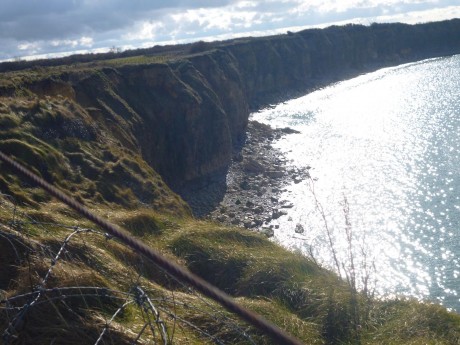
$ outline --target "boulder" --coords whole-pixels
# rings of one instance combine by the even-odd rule
[[[273,237],[274,235],[274,230],[272,228],[268,227],[262,227],[261,232],[262,233],[266,236],[269,237]]]
[[[266,175],[270,178],[276,179],[281,178],[284,176],[284,172],[282,171],[276,170],[274,171],[266,171]]]
[[[305,230],[302,224],[298,223],[297,223],[295,228],[295,232],[300,234],[304,233]]]
[[[288,215],[286,214],[288,213],[282,210],[277,209],[273,209],[272,214],[272,219],[277,219],[284,215]]]
[[[243,169],[246,173],[257,174],[263,173],[265,171],[265,167],[259,162],[252,157],[249,157],[244,159],[242,165]]]

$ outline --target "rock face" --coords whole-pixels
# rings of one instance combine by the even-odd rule
[[[234,146],[241,143],[247,125],[249,112],[248,98],[242,85],[243,84],[242,75],[237,60],[231,55],[222,50],[218,50],[211,53],[193,56],[189,59],[193,65],[206,79],[217,96],[220,105],[226,114],[232,140]]]
[[[124,138],[125,145],[132,145],[140,148],[143,158],[173,187],[213,173],[226,167],[230,159],[232,150],[232,138],[228,116],[223,109],[221,102],[211,86],[199,71],[188,60],[180,63],[168,65],[157,64],[145,66],[127,66],[117,69],[105,69],[74,84],[77,102],[93,110],[99,120],[113,122],[114,130],[119,131]]]
[[[145,161],[160,174],[173,189],[177,190],[198,180],[208,179],[226,170],[231,161],[233,151],[243,140],[250,111],[332,81],[382,67],[434,56],[460,53],[460,19],[444,22],[411,26],[400,24],[377,24],[369,26],[352,25],[309,30],[264,38],[247,38],[208,44],[205,51],[181,56],[163,63],[115,64],[111,67],[68,69],[23,81],[22,90],[40,96],[56,97],[60,95],[72,100],[89,113],[94,120],[104,123],[104,128],[111,131],[124,147],[138,150]],[[18,86],[10,87],[0,85],[0,96],[16,95]],[[250,172],[261,171],[264,167],[247,160],[244,165]],[[273,170],[272,175],[281,174]]]

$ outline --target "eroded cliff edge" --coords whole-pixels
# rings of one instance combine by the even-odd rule
[[[68,98],[67,107],[79,107],[74,117],[80,117],[94,129],[94,141],[112,140],[114,145],[118,145],[140,157],[163,178],[168,185],[177,191],[191,183],[224,173],[232,160],[232,152],[243,140],[250,111],[334,81],[386,66],[394,65],[426,58],[460,53],[460,19],[442,22],[416,25],[394,24],[355,25],[306,30],[296,33],[259,38],[246,38],[220,42],[185,45],[182,52],[162,61],[140,62],[131,58],[104,61],[98,65],[84,64],[69,65],[39,66],[18,72],[4,72],[0,88],[0,96],[46,99]],[[154,48],[142,52],[146,56],[155,57],[157,53]],[[56,131],[63,130],[56,124]],[[142,199],[135,189],[134,194]]]

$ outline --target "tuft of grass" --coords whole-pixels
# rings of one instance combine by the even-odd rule
[[[153,213],[152,211],[144,210],[137,210],[133,212],[127,214],[117,222],[126,229],[137,236],[159,235],[163,233],[165,226]]]
[[[50,158],[44,150],[40,149],[29,144],[25,142],[15,139],[8,139],[0,142],[0,150],[8,154],[13,156],[20,161],[37,174],[49,180],[51,176],[49,173],[45,162]],[[56,167],[56,160],[54,163],[50,168]],[[50,159],[51,162],[54,159]]]
[[[397,299],[378,303],[372,314],[374,330],[364,334],[363,339],[363,344],[460,344],[460,317],[457,313],[450,312],[441,306],[407,299]]]
[[[9,130],[19,126],[19,119],[13,114],[0,114],[0,128],[2,128],[2,130]]]
[[[296,254],[289,253],[257,233],[217,226],[204,225],[192,231],[180,234],[171,241],[169,247],[175,255],[185,260],[190,269],[196,273],[213,280],[216,285],[225,290],[240,295],[251,296],[276,294],[277,289],[286,282],[302,281],[306,277],[319,275],[320,270],[317,265]]]
[[[18,265],[18,264],[23,258],[23,252],[26,247],[25,243],[18,237],[12,235],[11,238],[5,237],[0,237],[0,262],[2,263],[0,266],[0,290],[8,291],[8,290],[16,288],[19,275],[20,271]],[[19,247],[22,251],[17,251]]]
[[[280,328],[297,338],[305,344],[325,344],[322,334],[321,325],[313,321],[314,320],[303,319],[293,313],[282,304],[274,300],[265,299],[261,298],[257,299],[239,298],[236,300],[245,307],[256,312],[272,322],[280,326]],[[252,335],[257,344],[272,344],[271,340],[264,335],[255,331]]]

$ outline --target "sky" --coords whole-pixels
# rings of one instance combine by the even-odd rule
[[[99,52],[107,51],[111,48],[126,49],[154,46],[160,44],[182,43],[203,40],[223,39],[246,36],[256,36],[295,31],[311,27],[323,27],[333,24],[360,23],[366,25],[375,22],[392,22],[419,23],[460,17],[460,0],[256,0],[40,0],[0,0],[0,60],[55,57],[72,53]]]

